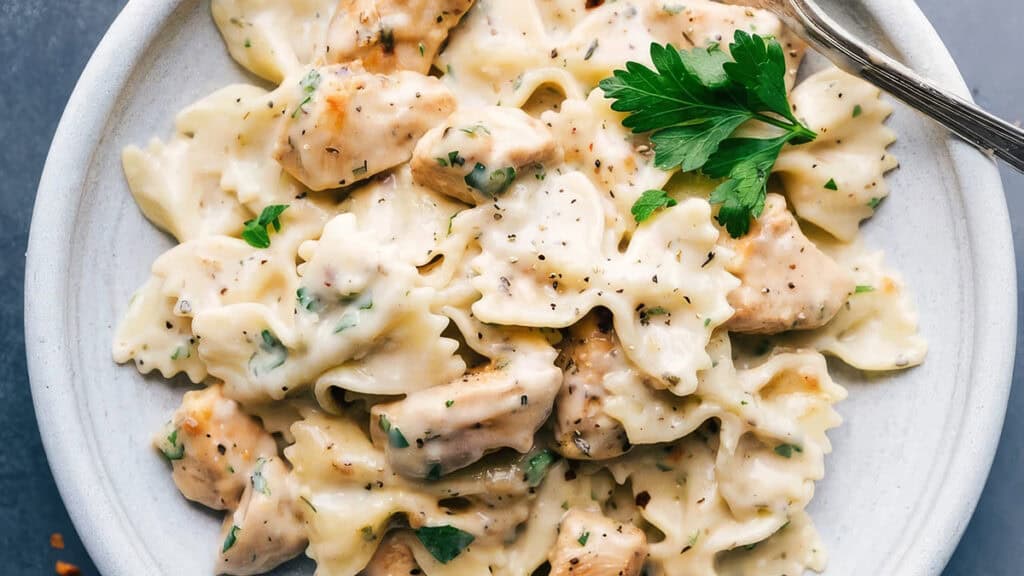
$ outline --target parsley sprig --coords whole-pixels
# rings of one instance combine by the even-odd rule
[[[273,226],[276,231],[280,231],[281,227],[280,218],[281,214],[288,208],[288,205],[270,205],[264,208],[258,218],[250,220],[245,222],[242,234],[242,238],[250,245],[257,248],[269,248],[270,242],[268,227]]]
[[[655,149],[655,165],[664,170],[700,171],[709,177],[725,179],[711,195],[710,202],[722,205],[717,218],[734,238],[748,233],[751,218],[757,218],[763,212],[768,178],[781,149],[786,143],[799,144],[813,141],[817,134],[805,126],[795,117],[789,104],[785,82],[786,63],[782,48],[776,40],[738,30],[730,47],[731,57],[716,44],[683,52],[669,45],[651,44],[652,69],[635,62],[627,62],[626,68],[599,83],[614,110],[629,113],[622,123],[636,133],[650,132]],[[781,135],[763,139],[733,136],[737,129],[752,120],[780,128]]]

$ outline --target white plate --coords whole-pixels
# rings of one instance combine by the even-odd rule
[[[154,260],[172,242],[144,220],[126,188],[120,165],[121,147],[171,133],[173,115],[187,104],[230,82],[249,79],[228,57],[210,17],[208,0],[132,0],[96,50],[72,97],[54,139],[37,198],[30,239],[25,291],[27,345],[34,401],[46,450],[63,499],[96,565],[107,575],[207,575],[213,572],[219,517],[187,504],[174,488],[165,462],[149,446],[151,436],[177,404],[183,389],[111,363],[112,330]],[[903,273],[921,311],[921,330],[931,343],[925,366],[893,377],[870,379],[832,363],[839,380],[850,388],[850,398],[838,407],[847,423],[832,433],[835,449],[811,509],[830,553],[829,575],[939,575],[965,527],[985,481],[1001,427],[1011,378],[1016,316],[1014,261],[1008,216],[997,171],[990,161],[900,105],[891,122],[901,137],[893,149],[903,166],[891,176],[893,194],[866,228],[868,244],[888,250],[888,262]],[[936,34],[911,0],[832,0],[833,12],[897,57],[931,77],[966,94],[964,83]],[[311,562],[291,563],[282,573],[311,573]]]

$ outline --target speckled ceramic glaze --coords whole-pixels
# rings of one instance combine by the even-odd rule
[[[121,147],[171,133],[174,114],[187,104],[232,81],[255,81],[230,61],[210,17],[208,0],[132,0],[99,46],[75,90],[53,142],[36,203],[26,271],[26,337],[34,401],[49,460],[65,503],[93,559],[105,575],[212,575],[219,518],[184,501],[174,488],[165,462],[150,447],[150,437],[178,403],[184,384],[140,376],[133,368],[113,365],[110,350],[111,334],[133,291],[146,279],[151,261],[173,243],[144,219],[126,187],[119,164]],[[831,433],[835,449],[810,508],[830,553],[829,575],[938,576],[967,524],[986,477],[1000,431],[1010,385],[1016,318],[1014,263],[1008,216],[997,171],[989,160],[900,105],[891,121],[901,138],[892,150],[903,164],[891,177],[893,194],[864,229],[868,245],[887,250],[889,264],[902,273],[921,310],[921,330],[932,346],[925,366],[889,377],[869,378],[832,362],[833,373],[850,391],[850,398],[839,406],[846,424]],[[912,0],[833,0],[825,3],[838,19],[917,70],[966,95],[966,88],[948,53]],[[312,563],[298,560],[280,569],[279,574],[312,574]]]

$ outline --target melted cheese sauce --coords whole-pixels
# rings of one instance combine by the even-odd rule
[[[184,497],[226,512],[214,573],[259,574],[305,550],[322,576],[405,573],[527,576],[548,562],[552,574],[771,576],[825,570],[826,554],[805,508],[825,470],[829,430],[841,422],[833,407],[846,393],[829,377],[824,353],[864,370],[896,370],[922,363],[927,350],[900,278],[857,241],[859,225],[888,193],[883,176],[897,164],[885,149],[896,138],[883,124],[891,109],[871,86],[831,68],[795,84],[805,46],[767,12],[702,0],[445,0],[213,0],[213,16],[234,59],[275,86],[228,86],[181,111],[172,136],[123,151],[128,186],[147,218],[182,242],[153,263],[152,275],[133,298],[114,337],[114,359],[170,378],[180,373],[208,388],[187,394],[156,440]],[[732,240],[716,224],[706,196],[715,183],[656,169],[647,137],[628,132],[595,85],[629,60],[647,64],[652,41],[687,49],[729,39],[737,28],[776,37],[785,49],[793,108],[820,136],[814,143],[782,151],[767,211],[746,239]],[[666,189],[679,203],[638,226],[629,208],[648,189]],[[266,207],[287,204],[264,249],[239,238]],[[449,527],[471,537],[446,555],[419,529]],[[771,334],[756,351],[734,344],[734,333]]]

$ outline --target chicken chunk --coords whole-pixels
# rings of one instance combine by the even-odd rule
[[[563,369],[563,381],[556,402],[555,434],[556,450],[566,457],[574,459],[604,459],[613,458],[626,452],[630,446],[627,435],[619,422],[603,412],[603,403],[607,392],[603,383],[605,376],[618,370],[628,370],[627,360],[615,334],[610,313],[603,309],[596,309],[579,322],[570,328],[558,363]]]
[[[632,525],[619,523],[597,512],[574,508],[568,511],[562,519],[558,538],[549,555],[550,576],[639,576],[648,552],[646,537],[643,531]]]
[[[763,214],[753,224],[749,234],[734,240],[724,233],[721,242],[735,252],[735,257],[727,264],[727,269],[741,280],[742,284],[730,293],[728,299],[736,313],[725,326],[731,331],[747,333],[771,334],[792,330],[814,329],[828,323],[840,309],[854,289],[854,281],[851,275],[815,246],[802,232],[795,218],[786,208],[786,200],[781,196],[769,193]]]
[[[296,85],[293,104],[289,107],[275,149],[275,156],[287,172],[314,191],[351,185],[409,160],[416,143],[427,130],[443,121],[455,109],[455,97],[438,79],[411,72],[402,71],[389,76],[367,73],[359,63],[314,68]]]
[[[244,413],[236,401],[223,397],[221,386],[217,385],[205,389],[186,393],[180,406],[154,443],[172,463],[174,482],[185,497],[214,509],[233,509],[238,505],[251,473],[260,459],[274,457],[277,452],[276,442],[257,420]]]
[[[407,576],[420,573],[418,565],[409,546],[405,543],[397,533],[392,532],[384,538],[363,572],[364,576]]]
[[[509,362],[467,374],[451,383],[411,393],[403,400],[374,406],[371,412],[371,429],[374,443],[385,448],[389,462],[398,473],[410,477],[434,479],[475,462],[488,453],[507,446],[525,454],[532,447],[535,433],[549,416],[562,379],[562,372],[553,364],[554,350],[549,357],[533,355],[515,356]]]
[[[237,509],[226,517],[222,529],[223,542],[220,548],[219,573],[238,575],[262,574],[301,553],[307,543],[305,526],[294,505],[296,498],[286,467],[279,458],[260,459],[248,478],[248,485]]]
[[[426,74],[450,30],[456,25],[473,4],[474,0],[341,0],[327,32],[327,47],[325,57],[328,63],[345,63],[359,58],[370,72],[389,73],[398,70],[408,70]]]
[[[549,166],[561,162],[562,152],[552,133],[545,124],[517,108],[495,106],[461,110],[451,116],[446,123],[430,130],[416,146],[411,165],[415,182],[473,205],[490,202],[506,190],[519,174],[529,169],[543,172],[545,164]]]

